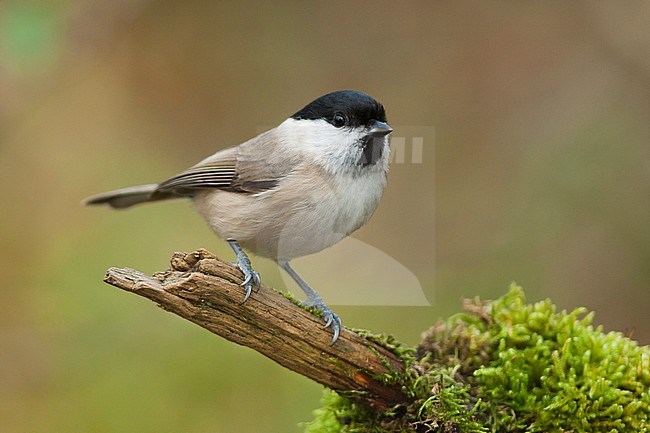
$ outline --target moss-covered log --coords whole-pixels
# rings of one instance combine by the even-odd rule
[[[650,347],[640,347],[636,342],[617,332],[606,333],[592,326],[593,315],[582,308],[570,312],[560,311],[548,300],[526,305],[522,290],[514,285],[508,294],[493,302],[464,301],[465,312],[437,324],[424,334],[415,356],[407,362],[409,377],[405,382],[407,393],[413,400],[399,411],[379,413],[366,410],[344,396],[326,391],[323,407],[315,412],[315,420],[308,425],[307,433],[367,432],[372,433],[401,432],[475,433],[492,432],[504,433],[527,432],[569,433],[591,432],[614,433],[646,433],[650,431]]]
[[[229,340],[255,349],[286,367],[326,386],[322,408],[315,411],[315,419],[306,425],[306,433],[385,432],[437,432],[441,433],[516,432],[557,432],[650,433],[650,348],[640,346],[628,337],[616,332],[606,333],[590,324],[594,315],[581,308],[572,312],[558,311],[549,300],[526,305],[522,290],[514,285],[508,294],[493,302],[465,301],[463,312],[435,325],[423,335],[423,340],[417,348],[409,348],[389,338],[373,336],[365,332],[345,330],[336,344],[331,345],[331,336],[318,317],[298,306],[293,300],[265,287],[242,305],[241,271],[204,250],[193,253],[176,253],[172,259],[172,268],[150,277],[131,269],[109,269],[105,279],[110,284],[151,299],[160,306]]]

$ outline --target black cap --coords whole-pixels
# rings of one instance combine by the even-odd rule
[[[323,119],[336,126],[343,126],[334,121],[337,114],[345,116],[345,126],[352,127],[365,126],[369,126],[375,121],[386,122],[386,116],[384,108],[380,103],[370,96],[364,93],[353,90],[343,90],[327,94],[316,99],[290,117],[297,120],[307,119],[312,120]]]

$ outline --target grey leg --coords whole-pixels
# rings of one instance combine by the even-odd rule
[[[237,265],[244,274],[245,278],[241,286],[246,288],[246,293],[242,304],[249,298],[254,287],[257,291],[261,285],[261,281],[259,273],[253,270],[250,260],[246,254],[236,241],[232,239],[228,239],[228,242],[235,253],[237,258]]]
[[[333,334],[332,345],[336,342],[339,336],[342,325],[341,320],[337,314],[333,312],[330,308],[326,306],[320,295],[307,284],[295,271],[290,265],[288,261],[277,260],[279,266],[287,272],[294,280],[307,296],[307,298],[304,303],[306,306],[313,307],[321,311],[326,322],[324,327],[326,328],[331,326]]]

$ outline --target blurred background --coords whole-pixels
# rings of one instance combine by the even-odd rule
[[[150,302],[105,285],[101,279],[109,266],[129,266],[149,273],[165,269],[172,252],[206,248],[230,258],[229,248],[212,235],[187,201],[167,202],[120,212],[79,206],[81,198],[106,190],[163,180],[219,149],[234,145],[282,121],[309,101],[329,91],[350,88],[365,91],[384,103],[405,159],[392,165],[385,197],[370,224],[355,234],[355,242],[395,260],[414,276],[431,306],[345,305],[335,307],[346,325],[390,333],[412,345],[433,322],[459,311],[462,297],[494,298],[503,294],[512,280],[523,286],[531,302],[550,297],[563,309],[585,306],[596,312],[595,323],[650,344],[650,43],[648,2],[395,2],[241,2],[120,0],[111,2],[6,0],[0,3],[0,270],[2,279],[0,313],[0,431],[10,432],[298,432],[320,403],[321,387],[282,368],[253,351],[232,344],[159,309]],[[346,285],[345,274],[323,259],[324,277],[318,276],[318,256],[294,263],[328,300],[328,287],[341,291],[373,290],[374,280]],[[284,289],[284,281],[272,261],[253,258],[266,284]],[[347,259],[382,280],[388,270],[356,255]],[[413,144],[418,137],[423,146],[420,163]]]

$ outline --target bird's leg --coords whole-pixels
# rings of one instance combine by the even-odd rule
[[[244,280],[240,286],[245,287],[246,293],[242,304],[249,298],[253,289],[258,290],[261,285],[261,281],[259,273],[253,270],[250,259],[239,245],[235,239],[228,239],[229,244],[235,253],[237,258],[237,265],[244,275]]]
[[[307,296],[307,298],[303,304],[307,306],[315,308],[322,312],[326,328],[331,326],[333,334],[332,344],[334,344],[338,338],[342,328],[342,324],[341,320],[337,314],[333,312],[330,308],[326,306],[320,295],[307,284],[296,272],[290,265],[289,261],[277,260],[278,265],[288,273],[294,280]]]

